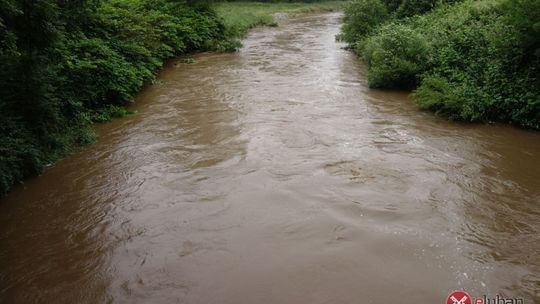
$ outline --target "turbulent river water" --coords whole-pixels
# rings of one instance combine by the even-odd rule
[[[53,166],[42,175],[18,187],[0,202],[0,303],[445,303],[448,293],[461,288],[473,295],[520,297],[527,303],[540,303],[540,134],[509,127],[453,123],[418,110],[405,93],[369,90],[363,64],[334,39],[341,25],[339,12],[293,18],[280,27],[253,30],[238,53],[195,55],[195,65],[172,61],[161,73],[157,82],[140,92],[133,107],[139,114],[98,126],[99,141]]]

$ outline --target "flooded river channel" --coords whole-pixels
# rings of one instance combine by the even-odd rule
[[[0,303],[200,303],[233,304],[250,303],[310,304],[369,303],[445,303],[449,292],[461,288],[473,296],[522,297],[526,303],[540,303],[540,133],[510,127],[453,123],[417,109],[406,93],[372,90],[367,87],[365,66],[334,39],[340,28],[339,12],[293,18],[279,27],[254,29],[238,53],[194,55],[195,63],[170,62],[154,84],[142,90],[132,108],[139,114],[96,126],[99,141],[64,159],[39,177],[29,180],[0,201]]]

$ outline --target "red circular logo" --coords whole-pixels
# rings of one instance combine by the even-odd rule
[[[453,292],[448,296],[446,304],[471,304],[471,300],[470,296],[466,292],[457,290]]]

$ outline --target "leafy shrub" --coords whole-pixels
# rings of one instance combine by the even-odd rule
[[[383,2],[387,8],[389,12],[399,18],[410,17],[412,16],[424,14],[430,11],[440,4],[451,3],[456,2],[460,0],[383,0]]]
[[[440,19],[435,23],[429,18],[424,21],[438,25],[431,32],[431,36],[444,32],[444,39],[433,40],[434,57],[432,69],[415,93],[417,100],[421,107],[430,109],[455,119],[474,121],[498,121],[509,122],[524,126],[536,128],[540,125],[539,90],[540,84],[537,77],[538,63],[530,59],[531,53],[524,44],[527,31],[523,31],[514,25],[508,22],[507,11],[502,9],[497,3],[484,1],[484,3],[467,3],[454,7],[447,16],[446,21]],[[434,95],[442,90],[446,92],[435,99]],[[443,82],[449,88],[443,89]],[[452,22],[459,18],[462,22]],[[438,87],[433,86],[438,83]]]
[[[382,0],[385,5],[387,8],[388,12],[392,13],[396,11],[403,1],[404,0]]]
[[[383,23],[388,17],[388,13],[385,5],[379,0],[358,0],[349,3],[345,8],[345,16],[343,22],[342,33],[338,38],[350,43],[357,43],[359,42],[379,25]]]
[[[105,107],[91,111],[86,113],[86,118],[89,122],[98,123],[106,122],[114,118],[120,118],[128,116],[135,113],[129,110],[124,107],[113,105],[109,105]]]
[[[435,0],[403,0],[397,8],[395,12],[397,17],[400,18],[408,17],[416,15],[420,15],[430,11],[441,1]]]
[[[356,50],[362,55],[369,67],[369,74],[368,78],[370,86],[375,87],[396,87],[411,88],[417,85],[418,81],[417,77],[425,70],[428,56],[428,44],[423,36],[406,25],[398,24],[389,24],[379,29],[374,35],[364,41],[363,47]]]
[[[350,43],[369,65],[368,77],[370,85],[374,87],[409,88],[418,86],[413,94],[421,107],[453,119],[490,122],[495,121],[507,122],[531,128],[540,128],[540,41],[540,2],[536,0],[471,0],[436,7],[427,14],[420,15],[433,7],[433,1],[400,1],[386,0],[385,4],[389,10],[394,10],[393,17],[415,16],[402,19],[389,19],[366,36],[363,29],[355,29],[359,36],[349,35],[354,39]],[[346,29],[353,32],[355,27],[351,22]]]
[[[0,112],[0,118],[2,122],[0,125],[0,194],[3,193],[15,183],[30,175],[38,173],[42,165],[42,155],[36,141],[33,138],[32,134],[18,118],[4,116],[5,112]]]

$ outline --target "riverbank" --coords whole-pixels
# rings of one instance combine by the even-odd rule
[[[11,186],[27,177],[38,174],[45,168],[80,146],[96,140],[90,125],[115,117],[130,114],[121,106],[133,99],[134,94],[147,82],[153,79],[156,72],[168,58],[189,52],[219,49],[227,40],[220,17],[207,5],[161,0],[110,0],[98,2],[89,1],[82,5],[45,0],[39,1],[22,1],[8,0],[0,3],[0,40],[4,42],[0,48],[0,61],[3,68],[0,72],[0,116],[2,123],[0,127],[0,194],[7,192]]]
[[[412,89],[416,102],[420,107],[454,120],[508,123],[527,128],[540,129],[540,32],[540,2],[532,0],[513,1],[509,0],[493,0],[441,1],[436,5],[431,1],[355,0],[347,7],[341,38],[349,43],[352,49],[363,58],[369,67],[368,77],[370,86],[378,88],[399,88]]]
[[[0,156],[0,195],[7,193],[13,185],[41,172],[78,147],[95,141],[92,124],[132,114],[122,106],[130,102],[144,84],[152,81],[166,60],[184,54],[203,51],[233,51],[241,45],[239,40],[253,27],[263,25],[277,26],[276,13],[293,14],[334,10],[341,6],[340,0],[315,3],[261,3],[245,2],[223,3],[213,6],[197,1],[195,5],[182,1],[154,0],[111,0],[87,3],[83,5],[57,4],[53,1],[28,2],[9,0],[0,3],[0,62],[4,68],[0,73]]]
[[[311,3],[273,3],[251,2],[225,2],[216,4],[215,8],[218,14],[223,20],[226,30],[227,37],[232,37],[243,38],[253,27],[260,26],[277,26],[279,21],[280,16],[294,16],[299,14],[312,13],[329,12],[339,10],[343,8],[345,1],[322,1]]]

